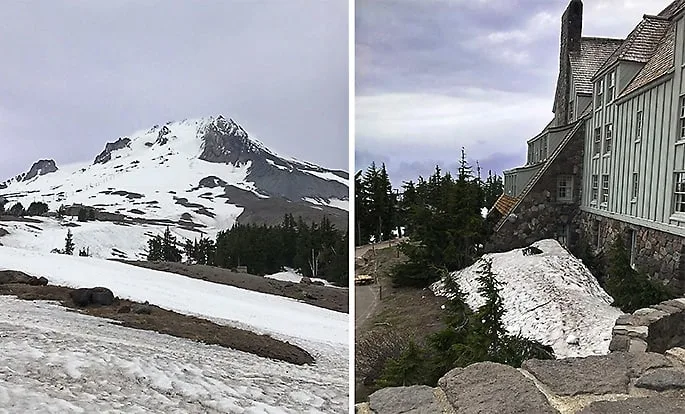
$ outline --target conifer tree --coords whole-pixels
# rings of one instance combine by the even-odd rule
[[[70,229],[68,229],[67,234],[65,240],[65,246],[63,250],[63,253],[67,255],[73,255],[75,246],[73,240],[73,235]]]

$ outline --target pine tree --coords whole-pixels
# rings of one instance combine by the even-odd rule
[[[47,204],[43,202],[32,202],[29,206],[27,211],[26,214],[30,216],[40,216],[45,215],[48,211],[49,209]]]
[[[11,207],[10,207],[7,213],[12,216],[19,217],[24,216],[26,212],[23,206],[20,202],[18,202]]]
[[[162,245],[162,240],[161,236],[157,235],[148,240],[148,250],[147,261],[159,261],[163,260]]]
[[[86,257],[90,257],[90,254],[89,247],[87,247],[79,250],[79,256]]]
[[[167,226],[163,236],[162,243],[162,259],[166,261],[173,262],[181,262],[181,253],[177,246],[177,241],[176,237],[172,234],[168,226]]]
[[[72,233],[70,229],[68,229],[67,234],[65,240],[65,246],[63,250],[63,253],[67,255],[73,255],[75,246],[73,241],[73,237]]]

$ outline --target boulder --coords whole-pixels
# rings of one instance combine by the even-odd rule
[[[9,270],[0,271],[0,284],[9,284],[13,283],[26,284],[36,286],[43,286],[48,284],[48,280],[44,277],[36,278],[38,277],[31,276],[19,271]]]
[[[112,291],[104,287],[96,287],[94,288],[81,288],[73,290],[70,294],[73,302],[76,306],[83,307],[94,305],[99,305],[106,306],[111,305],[114,301],[114,296]]]

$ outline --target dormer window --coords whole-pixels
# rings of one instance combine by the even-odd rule
[[[636,115],[636,122],[635,141],[640,141],[641,137],[642,139],[643,123],[643,111],[638,111]]]
[[[680,106],[679,127],[679,140],[685,140],[685,96],[680,97]]]
[[[615,97],[616,77],[616,71],[612,71],[609,76],[609,81],[608,98],[608,102],[612,102],[613,101]]]
[[[600,109],[603,103],[603,94],[605,85],[604,82],[604,78],[600,79],[596,85],[596,89],[595,94],[596,97],[595,102],[595,106]]]

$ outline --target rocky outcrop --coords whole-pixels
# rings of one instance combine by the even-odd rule
[[[105,148],[94,160],[94,164],[103,164],[111,160],[111,153],[124,148],[129,147],[131,140],[125,136],[124,138],[120,138],[114,142],[110,143],[106,143]]]
[[[436,388],[418,386],[381,389],[369,396],[369,402],[357,405],[356,412],[381,414],[390,413],[474,413],[522,414],[529,413],[597,414],[616,413],[685,413],[685,349],[676,348],[668,351],[665,355],[647,352],[639,353],[618,352],[607,355],[555,360],[528,360],[518,369],[491,362],[484,362],[452,370],[440,379]]]
[[[158,134],[158,136],[155,142],[155,144],[161,145],[165,145],[168,141],[168,134],[171,132],[169,128],[165,125],[160,130]]]
[[[22,284],[26,284],[34,286],[44,286],[48,284],[48,280],[44,277],[37,277],[31,276],[19,271],[9,270],[0,271],[0,284],[10,284],[15,283]]]
[[[27,181],[35,177],[45,175],[54,172],[58,170],[54,160],[50,159],[46,159],[44,160],[40,160],[34,163],[31,167],[29,171],[24,175],[20,181]]]
[[[208,162],[238,165],[250,164],[247,181],[254,183],[261,193],[268,196],[283,197],[291,201],[300,200],[304,197],[319,198],[326,200],[332,198],[347,199],[349,194],[347,186],[337,181],[325,179],[305,171],[311,171],[317,173],[331,173],[347,181],[348,173],[340,171],[330,171],[312,165],[286,160],[277,156],[255,141],[251,140],[245,130],[231,119],[227,120],[220,115],[214,121],[207,124],[201,132],[202,146],[202,152],[199,158]]]

